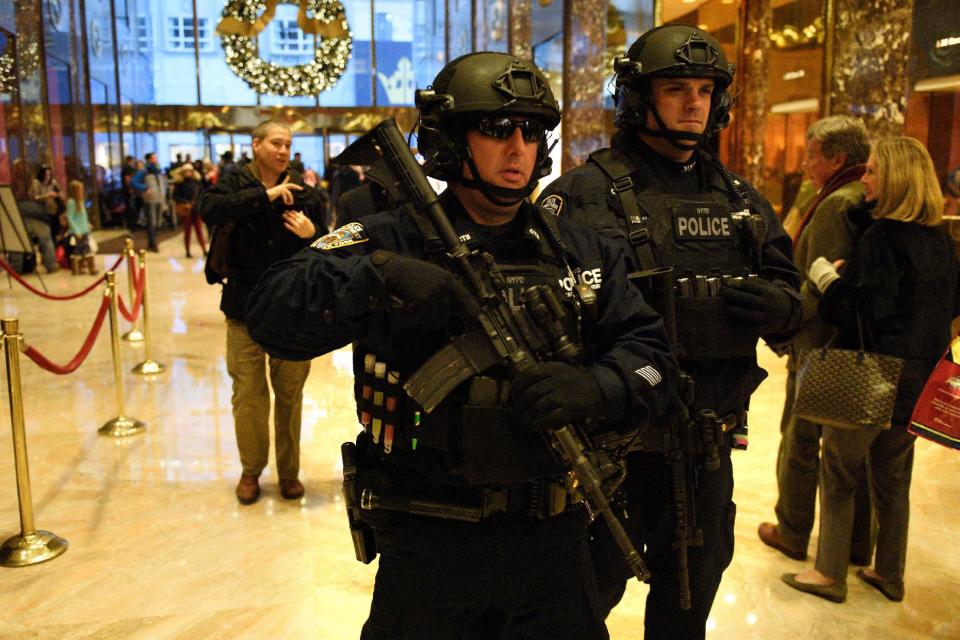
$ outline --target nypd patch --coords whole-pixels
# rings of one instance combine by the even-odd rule
[[[351,222],[321,237],[312,243],[311,247],[318,250],[325,251],[357,244],[369,241],[369,239],[362,224],[358,222]]]
[[[553,194],[544,199],[540,206],[545,210],[556,216],[560,215],[563,205],[563,198],[559,195]]]

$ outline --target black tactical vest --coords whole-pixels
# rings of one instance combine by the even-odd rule
[[[355,394],[359,420],[371,437],[374,450],[397,465],[442,482],[451,477],[460,479],[470,485],[507,484],[551,477],[563,473],[540,435],[515,424],[513,412],[507,404],[509,389],[504,371],[496,367],[475,377],[453,392],[430,415],[423,411],[405,393],[402,386],[405,381],[392,371],[389,363],[378,363],[375,355],[364,353],[361,345],[354,345]],[[531,224],[524,232],[539,243],[539,260],[531,250],[530,264],[497,264],[504,283],[507,296],[513,306],[521,304],[524,290],[536,285],[549,285],[573,309],[571,288],[565,287],[570,275],[566,263],[551,244],[546,231]],[[426,259],[439,263],[445,258],[438,244],[425,234]],[[474,238],[461,237],[472,250],[478,248]],[[578,336],[579,327],[571,325],[566,328],[572,337]],[[581,280],[590,279],[575,270],[573,276]],[[577,313],[568,313],[568,319],[576,319]]]
[[[609,216],[613,219],[588,221],[591,225],[608,235],[617,235],[628,244],[642,274],[658,267],[672,267],[678,357],[684,360],[707,360],[754,356],[759,334],[755,327],[729,320],[717,292],[728,278],[750,278],[752,237],[734,213],[722,178],[714,171],[709,172],[709,192],[694,195],[670,193],[664,186],[656,185],[633,166],[625,155],[613,148],[592,153],[589,159],[611,179],[612,187],[607,194],[607,212],[592,214]],[[658,307],[658,300],[648,300],[653,306]]]

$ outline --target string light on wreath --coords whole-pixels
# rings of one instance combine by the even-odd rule
[[[16,78],[14,72],[14,66],[15,62],[12,55],[6,54],[0,55],[0,93],[9,93],[13,91],[16,85]]]
[[[228,0],[222,13],[223,18],[217,26],[228,66],[255,91],[262,94],[297,96],[316,95],[334,86],[345,70],[352,52],[352,38],[341,0]],[[288,66],[266,61],[257,55],[256,37],[273,20],[277,4],[298,4],[297,24],[303,32],[315,35],[319,40],[312,62]]]

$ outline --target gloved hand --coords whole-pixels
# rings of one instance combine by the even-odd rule
[[[518,424],[527,425],[538,431],[550,429],[600,416],[603,403],[603,398],[599,383],[594,375],[585,368],[561,362],[544,362],[531,366],[517,375],[510,386],[510,403],[517,412]]]
[[[725,311],[734,318],[757,325],[761,334],[774,333],[784,330],[790,320],[794,310],[794,301],[788,293],[776,285],[761,279],[744,279],[743,281],[729,284],[721,288],[720,295],[723,300]]]
[[[395,299],[396,306],[403,309],[405,319],[419,326],[443,326],[453,315],[465,319],[473,319],[479,312],[479,307],[474,299],[451,273],[429,262],[383,250],[377,250],[371,256],[371,261],[378,270],[383,278],[387,292]]]
[[[837,268],[833,263],[823,256],[820,256],[811,264],[808,270],[808,277],[819,292],[824,293],[835,280],[839,279]]]

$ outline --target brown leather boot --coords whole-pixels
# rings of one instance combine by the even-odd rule
[[[260,497],[261,493],[257,476],[242,474],[241,478],[236,489],[236,494],[238,501],[242,504],[246,505],[254,503]]]
[[[84,255],[84,260],[87,270],[90,275],[97,275],[98,271],[95,264],[95,255]]]
[[[81,257],[77,255],[70,255],[70,263],[71,273],[74,275],[79,275],[81,272]]]
[[[299,499],[304,495],[305,489],[302,483],[297,479],[280,479],[280,483],[281,495],[286,499]]]

